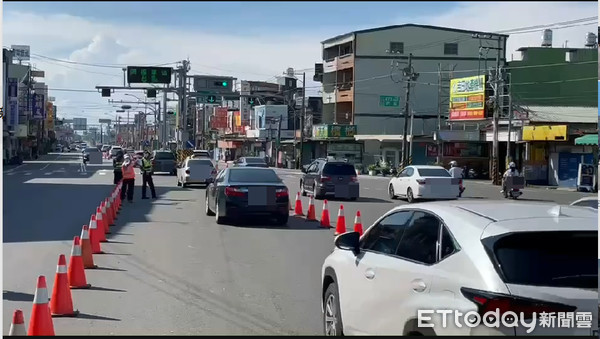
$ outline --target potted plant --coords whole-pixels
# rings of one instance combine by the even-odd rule
[[[377,166],[376,164],[372,164],[368,166],[369,175],[371,176],[375,176],[377,173]]]
[[[386,166],[380,169],[382,174],[384,177],[390,174],[390,167]]]
[[[354,165],[356,172],[356,174],[359,175],[363,173],[363,165],[361,164],[356,164]]]

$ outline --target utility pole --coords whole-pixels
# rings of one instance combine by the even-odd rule
[[[502,40],[499,36],[497,41],[498,45],[497,47],[496,66],[496,71],[494,83],[495,105],[493,120],[493,146],[492,165],[493,185],[501,185],[500,179],[499,167],[499,143],[498,138],[499,126],[499,120],[501,108],[500,105],[500,101],[502,97],[500,91],[501,91],[502,77],[500,67],[500,57],[502,50]]]
[[[281,129],[282,121],[282,117],[281,114],[278,120],[277,140],[276,148],[275,161],[275,165],[277,168],[279,157],[279,153],[281,141]]]
[[[408,143],[407,143],[409,116],[409,106],[410,94],[411,82],[419,76],[414,71],[412,67],[412,53],[410,53],[408,57],[408,66],[404,70],[404,76],[406,79],[405,106],[404,111],[404,120],[402,146],[402,167],[407,166],[409,158],[408,155]]]
[[[414,111],[411,111],[410,116],[410,135],[409,154],[409,158],[408,164],[410,164],[412,163],[413,145],[413,139],[414,119]]]
[[[301,168],[303,159],[303,145],[304,133],[304,129],[306,114],[306,81],[305,72],[303,72],[303,91],[302,104],[300,122],[300,145],[299,158],[298,160],[294,159],[297,163],[295,165],[296,168]]]
[[[182,123],[180,128],[182,136],[181,144],[183,148],[189,139],[189,131],[187,127],[187,117],[188,113],[187,98],[187,73],[189,70],[189,60],[182,60],[182,66],[178,69],[179,79],[179,98],[181,121]]]
[[[509,73],[507,74],[508,78],[508,102],[509,100],[508,109],[508,117],[509,121],[508,126],[507,147],[506,158],[506,164],[508,167],[508,164],[512,161],[511,150],[511,139],[512,127],[513,117],[512,98],[511,94],[512,90],[512,78]]]
[[[163,92],[163,136],[162,140],[163,144],[163,149],[166,149],[167,144],[168,140],[167,131],[167,92],[165,89]]]

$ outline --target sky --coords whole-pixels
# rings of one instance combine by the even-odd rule
[[[415,23],[491,32],[556,23],[597,16],[598,2],[347,2],[146,2],[3,2],[3,46],[8,47],[13,44],[31,45],[32,65],[46,72],[44,82],[49,86],[50,96],[56,97],[59,118],[86,117],[89,125],[101,118],[114,118],[115,107],[93,90],[97,85],[122,86],[123,80],[122,66],[172,63],[189,58],[191,65],[190,75],[199,74],[226,75],[245,80],[273,81],[289,67],[307,72],[307,94],[318,95],[318,84],[312,81],[314,64],[321,61],[321,40],[356,30],[398,24]],[[583,47],[586,32],[596,32],[597,21],[589,25],[579,25],[553,30],[555,45],[561,45],[568,40],[568,47]],[[518,55],[517,48],[540,45],[542,32],[511,35],[508,41],[507,59]],[[133,100],[117,91],[111,99]],[[141,91],[129,93],[143,98]],[[65,90],[90,90],[94,92],[78,92]]]

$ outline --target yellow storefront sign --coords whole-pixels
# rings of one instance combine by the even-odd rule
[[[449,116],[450,120],[481,120],[486,118],[485,111],[485,75],[476,76],[453,79],[450,82],[450,107]]]
[[[523,134],[522,141],[568,141],[568,129],[567,125],[545,125],[543,126],[523,126]]]

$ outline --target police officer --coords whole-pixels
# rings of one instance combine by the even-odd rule
[[[156,194],[152,176],[153,170],[151,158],[151,155],[149,151],[145,151],[144,156],[142,160],[142,175],[143,179],[142,188],[142,199],[148,199],[146,192],[146,187],[147,183],[150,188],[153,199],[157,199]]]
[[[115,185],[119,183],[123,178],[122,167],[124,159],[124,155],[123,151],[118,151],[117,155],[116,156],[113,160],[113,164],[114,182]]]
[[[124,156],[123,166],[122,164],[123,185],[121,191],[121,200],[125,200],[127,197],[127,201],[131,203],[133,202],[133,194],[135,183],[135,172],[134,167],[136,167],[136,162],[131,158],[129,154]]]

